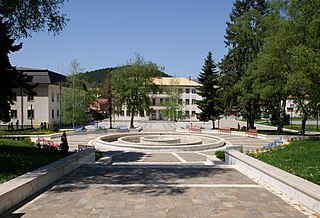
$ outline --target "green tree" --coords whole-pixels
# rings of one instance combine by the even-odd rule
[[[217,70],[217,66],[214,62],[211,52],[208,52],[202,71],[199,75],[198,79],[201,85],[199,88],[199,95],[202,96],[202,100],[198,101],[197,104],[201,112],[197,115],[198,119],[204,121],[211,120],[213,123],[213,130],[215,127],[215,120],[219,119],[223,112],[220,94],[219,79],[219,73]]]
[[[50,32],[57,34],[61,31],[66,24],[67,20],[65,15],[60,15],[59,9],[63,4],[64,0],[48,0],[42,1],[36,0],[32,1],[28,0],[16,0],[14,1],[6,0],[0,2],[0,74],[1,80],[0,84],[1,88],[0,101],[0,120],[6,122],[10,121],[10,117],[9,113],[12,103],[13,89],[23,86],[28,92],[28,89],[25,78],[21,73],[17,72],[15,68],[11,66],[8,56],[10,52],[14,52],[18,51],[22,48],[22,44],[15,45],[14,41],[19,38],[31,36],[32,32],[37,32],[41,30],[46,29]]]
[[[186,116],[183,110],[183,105],[182,101],[180,101],[182,93],[181,89],[179,89],[179,80],[176,78],[172,78],[174,79],[170,80],[170,84],[164,87],[165,92],[167,96],[163,101],[162,106],[166,107],[165,108],[161,113],[163,117],[169,120],[177,121],[178,120],[182,120],[186,118]]]
[[[148,95],[153,85],[153,78],[155,77],[158,70],[158,66],[156,64],[149,61],[145,61],[143,57],[138,55],[133,59],[132,59],[125,65],[119,68],[115,69],[112,78],[113,102],[113,106],[118,114],[122,109],[124,105],[130,113],[131,118],[130,121],[130,127],[134,129],[134,116],[139,115],[144,116],[144,110],[149,110],[150,104],[150,100]]]
[[[282,131],[283,123],[286,112],[286,100],[290,95],[298,105],[299,111],[303,114],[302,127],[302,133],[304,134],[306,121],[309,116],[316,113],[320,90],[319,65],[319,57],[320,33],[314,30],[320,25],[319,16],[320,11],[319,9],[320,5],[319,1],[306,1],[294,0],[289,3],[285,1],[272,1],[271,10],[265,21],[267,27],[266,36],[264,39],[263,47],[254,63],[251,65],[255,79],[254,85],[263,100],[268,100],[272,106],[270,108],[273,115],[279,119],[278,131]]]
[[[255,59],[262,46],[263,33],[265,32],[265,28],[262,22],[262,18],[267,15],[267,5],[265,0],[236,0],[233,5],[233,9],[230,15],[230,20],[227,24],[225,39],[226,46],[229,48],[228,53],[222,60],[220,67],[222,76],[220,85],[223,87],[223,91],[225,107],[227,110],[231,111],[235,108],[240,108],[244,116],[247,120],[247,128],[254,128],[254,122],[259,106],[259,97],[253,91],[252,83],[248,79],[250,72],[248,69],[249,64]]]
[[[62,110],[63,120],[65,124],[72,124],[75,130],[75,125],[79,125],[79,124],[83,125],[91,119],[91,114],[88,113],[89,105],[97,98],[93,90],[89,90],[86,85],[84,80],[79,76],[83,70],[80,65],[76,60],[73,60],[70,65],[70,70],[69,68],[70,75],[67,79],[68,86],[65,90],[62,95]]]

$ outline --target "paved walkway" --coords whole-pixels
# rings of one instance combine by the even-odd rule
[[[135,164],[127,165],[116,164],[112,165],[96,164],[82,167],[60,180],[52,187],[43,193],[29,200],[24,204],[6,213],[4,217],[110,217],[220,217],[307,217],[307,216],[265,188],[231,167],[222,165],[208,166],[191,166],[185,165],[181,166],[152,164],[143,166]],[[167,160],[161,159],[165,162],[170,162],[170,156]],[[119,161],[127,158],[121,158],[119,153]]]
[[[111,165],[104,164],[103,160],[92,165],[85,165],[58,181],[42,193],[36,195],[4,214],[3,217],[110,217],[222,217],[316,217],[313,213],[302,206],[286,198],[259,181],[255,181],[231,166],[225,165],[214,156],[214,151],[184,152],[141,152],[110,150],[105,150],[104,156],[113,156],[113,161]],[[236,145],[245,143],[254,146],[260,146],[260,139],[229,135],[219,135]],[[69,136],[68,139],[71,150],[76,149],[78,144],[85,144],[102,134]],[[167,130],[171,129],[171,124],[151,123],[146,123],[142,125],[161,126]],[[55,139],[56,143],[61,139]]]

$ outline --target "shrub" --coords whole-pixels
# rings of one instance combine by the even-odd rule
[[[215,150],[215,154],[217,157],[218,158],[224,162],[225,160],[225,151],[221,150],[217,150],[216,152]]]
[[[29,145],[34,146],[35,144],[36,143],[32,142],[30,137],[28,136],[22,141],[25,143]]]

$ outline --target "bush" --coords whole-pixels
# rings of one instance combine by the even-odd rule
[[[270,119],[272,125],[278,125],[279,123],[279,118],[274,115],[272,115]],[[290,123],[290,115],[288,114],[286,114],[284,118],[283,125],[289,125]]]
[[[218,150],[214,152],[216,153],[215,154],[217,157],[218,158],[224,162],[225,160],[225,152],[222,150]]]
[[[36,143],[32,142],[30,137],[28,136],[22,141],[25,143],[31,146],[34,146],[35,144]]]
[[[49,131],[50,130],[54,132],[59,132],[59,126],[54,120],[50,125]]]

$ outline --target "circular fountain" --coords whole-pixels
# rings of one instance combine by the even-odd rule
[[[112,134],[105,136],[99,137],[94,141],[100,146],[111,147],[115,149],[127,150],[162,151],[198,151],[212,149],[220,147],[225,144],[224,140],[215,136],[203,134],[184,133],[172,132],[145,132],[141,133],[118,133]]]

